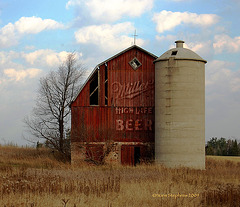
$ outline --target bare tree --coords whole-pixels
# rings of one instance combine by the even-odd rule
[[[66,157],[70,159],[70,142],[68,134],[69,127],[70,113],[70,105],[79,89],[81,81],[83,77],[85,71],[82,65],[78,64],[75,53],[70,53],[67,57],[65,61],[60,65],[57,71],[53,71],[48,74],[44,77],[40,79],[40,85],[36,102],[36,105],[33,109],[31,116],[24,119],[25,124],[28,128],[31,134],[35,137],[39,139],[44,139],[48,146],[58,151]]]

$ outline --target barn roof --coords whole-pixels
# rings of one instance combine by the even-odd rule
[[[99,69],[101,65],[105,64],[113,59],[117,57],[134,48],[136,48],[153,57],[156,59],[159,57],[155,55],[140,47],[136,45],[134,45],[120,52],[106,60],[97,65],[93,70],[84,83],[81,87],[75,98],[74,98],[72,102],[74,102],[77,98],[80,93],[87,83],[91,78]],[[71,107],[71,104],[70,105]]]

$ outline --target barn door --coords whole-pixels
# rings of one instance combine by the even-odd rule
[[[124,145],[121,148],[121,164],[126,165],[135,165],[139,163],[140,163],[140,147]]]
[[[140,163],[140,147],[134,147],[134,164],[135,166]]]
[[[126,165],[134,165],[134,148],[133,146],[123,145],[122,144],[121,151],[121,164]]]

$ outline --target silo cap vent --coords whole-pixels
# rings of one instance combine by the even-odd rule
[[[176,46],[176,48],[183,48],[183,43],[185,42],[181,40],[177,40],[176,42],[175,40]]]

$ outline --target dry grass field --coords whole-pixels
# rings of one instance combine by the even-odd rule
[[[6,146],[0,146],[0,207],[15,207],[102,207],[127,207],[138,206],[148,207],[161,206],[165,207],[170,206],[182,206],[186,207],[199,206],[228,206],[230,207],[239,206],[240,200],[240,158],[206,157],[206,170],[196,170],[187,168],[169,169],[163,166],[145,165],[141,165],[136,167],[116,166],[80,166],[74,168],[68,164],[58,161],[55,156],[49,151],[45,149],[21,148]]]

